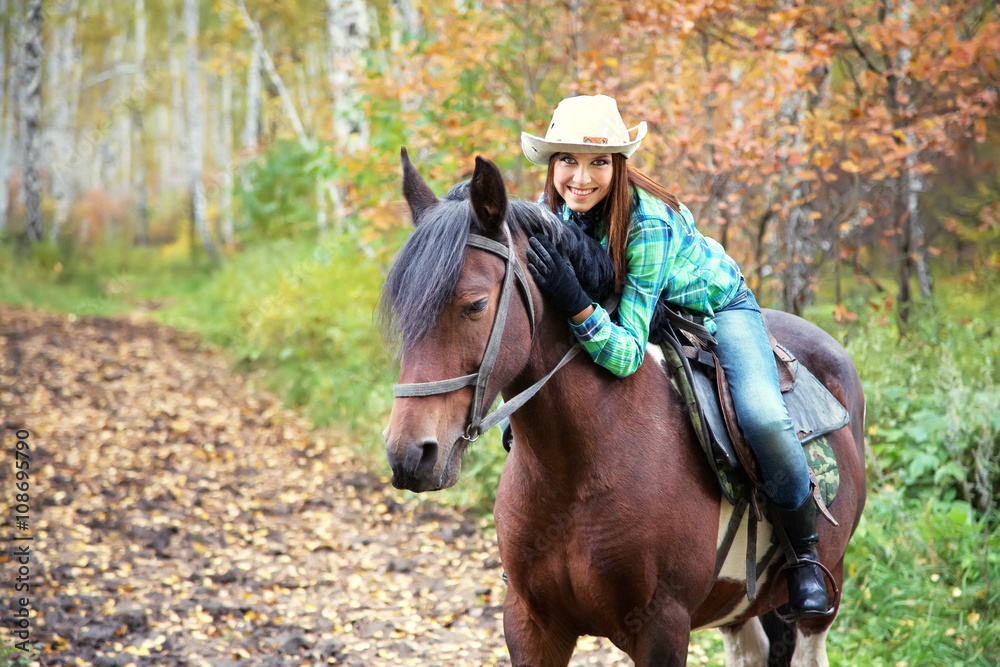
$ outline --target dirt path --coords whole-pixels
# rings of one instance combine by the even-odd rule
[[[342,437],[312,432],[306,422],[229,370],[219,355],[203,349],[196,339],[148,322],[124,319],[74,318],[0,306],[0,421],[6,421],[0,470],[0,504],[4,538],[29,536],[31,634],[41,665],[464,665],[509,664],[503,642],[501,606],[505,592],[494,538],[484,536],[480,519],[406,497],[366,471]],[[14,523],[14,448],[16,428],[30,433],[30,508],[27,529]],[[603,640],[583,639],[572,664],[619,664],[623,655]],[[8,548],[0,563],[8,592],[19,567]],[[5,620],[18,611],[13,592],[5,594],[1,611]],[[7,643],[20,641],[3,628]]]

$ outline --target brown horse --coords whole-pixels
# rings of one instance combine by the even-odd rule
[[[400,383],[384,438],[394,486],[420,492],[445,488],[458,481],[463,453],[471,440],[496,421],[496,416],[481,418],[499,393],[517,410],[510,416],[515,441],[501,477],[494,507],[499,549],[509,581],[504,607],[504,634],[513,665],[567,666],[579,635],[606,636],[639,665],[685,665],[691,630],[718,626],[723,632],[728,665],[767,665],[769,642],[759,618],[787,600],[784,578],[776,576],[780,561],[760,566],[756,602],[747,600],[743,549],[734,548],[717,578],[713,578],[717,546],[733,508],[722,498],[697,441],[678,391],[654,347],[636,373],[620,380],[582,355],[572,359],[572,339],[565,318],[549,307],[522,268],[529,235],[543,233],[558,242],[564,225],[542,206],[508,200],[501,176],[494,164],[477,157],[473,179],[456,195],[439,200],[413,168],[403,150],[404,192],[417,228],[396,259],[383,292],[382,310],[401,339]],[[866,498],[863,458],[864,399],[858,373],[844,349],[822,330],[792,315],[768,312],[772,333],[829,388],[850,413],[851,424],[828,437],[840,468],[840,488],[830,508],[840,527],[820,519],[819,556],[841,587],[845,547],[857,524]],[[792,665],[826,665],[825,637],[835,615],[798,623]],[[758,535],[758,554],[764,554],[771,540],[770,524],[763,523]],[[772,658],[784,649],[770,645]]]

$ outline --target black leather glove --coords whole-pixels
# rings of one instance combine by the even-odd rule
[[[552,302],[558,308],[570,317],[578,314],[592,304],[590,297],[583,290],[571,264],[565,259],[545,236],[538,235],[530,238],[527,253],[529,270],[539,288]]]

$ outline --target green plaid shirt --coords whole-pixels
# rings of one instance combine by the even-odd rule
[[[620,377],[625,377],[635,372],[643,360],[649,335],[649,325],[660,293],[666,293],[669,302],[700,312],[707,317],[705,324],[713,334],[717,328],[711,317],[734,297],[740,285],[741,273],[737,264],[717,241],[702,235],[695,227],[692,214],[682,203],[679,214],[663,201],[639,189],[633,208],[627,251],[628,271],[619,307],[618,322],[613,322],[605,309],[596,303],[594,313],[580,325],[569,324],[577,338],[596,363]],[[570,210],[564,205],[561,212],[564,221],[570,220]],[[600,239],[606,249],[607,239],[605,235]]]

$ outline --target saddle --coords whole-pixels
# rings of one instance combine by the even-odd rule
[[[659,346],[677,381],[688,408],[694,429],[725,497],[733,505],[746,493],[746,486],[757,487],[759,476],[757,462],[738,425],[735,410],[725,374],[717,358],[710,350],[709,344],[716,341],[701,323],[701,318],[689,312],[668,307],[662,324],[649,339]],[[768,332],[777,369],[781,391],[800,442],[804,446],[850,423],[848,412],[815,376]],[[833,497],[817,484],[818,505],[829,520],[825,506]]]
[[[752,506],[753,512],[748,524],[746,557],[747,595],[752,602],[755,598],[757,572],[773,557],[774,545],[759,564],[756,557],[756,524],[764,519],[760,504],[767,499],[759,490],[759,473],[755,456],[747,444],[737,423],[735,410],[724,371],[708,344],[716,342],[697,315],[665,305],[660,324],[651,334],[650,341],[660,347],[685,402],[696,434],[724,497],[735,507],[725,534],[718,549],[714,579],[720,572],[747,508]],[[839,525],[827,508],[840,484],[834,454],[823,436],[848,424],[849,413],[805,366],[800,363],[791,352],[779,344],[768,331],[778,373],[780,388],[799,440],[804,447],[813,485],[813,497],[821,514],[834,525]],[[785,551],[792,549],[780,527],[777,533]]]

